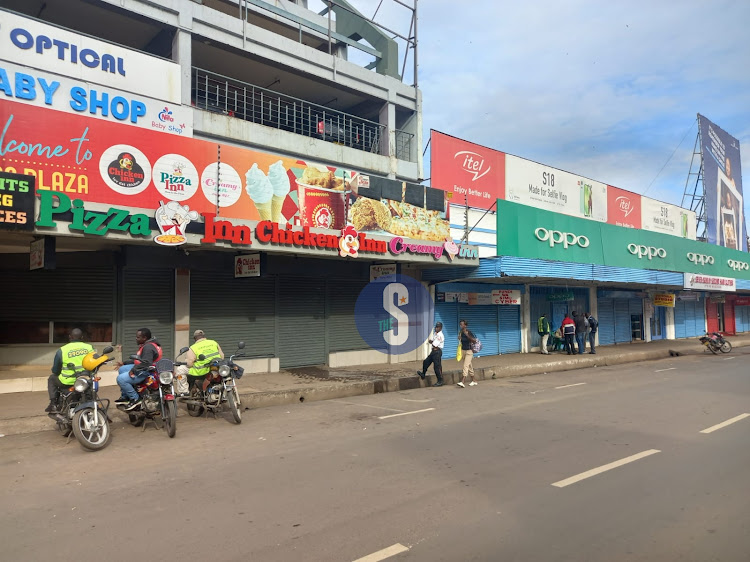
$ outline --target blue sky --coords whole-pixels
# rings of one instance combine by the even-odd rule
[[[586,0],[511,2],[492,0],[419,0],[419,85],[423,95],[424,143],[431,128],[481,144],[675,204],[681,203],[697,131],[696,113],[700,112],[741,141],[743,179],[750,182],[750,41],[748,37],[750,1],[707,1],[681,0],[595,2]],[[383,0],[377,19],[405,35],[408,30],[409,12],[391,0]],[[381,0],[350,0],[365,15],[372,16]],[[425,175],[429,177],[429,150],[425,160]]]

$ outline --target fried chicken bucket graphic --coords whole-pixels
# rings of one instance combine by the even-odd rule
[[[302,177],[297,179],[299,208],[302,226],[333,229],[343,229],[346,225],[346,187],[343,178],[335,176],[333,172],[328,170],[324,171],[316,167],[308,166],[304,171]]]
[[[159,230],[163,233],[154,238],[154,242],[161,245],[168,246],[177,246],[186,243],[185,228],[190,222],[199,218],[199,214],[195,211],[190,211],[189,207],[181,205],[178,202],[170,201],[166,205],[160,200],[160,206],[155,213],[155,217]]]

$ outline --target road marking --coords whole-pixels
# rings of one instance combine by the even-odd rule
[[[433,399],[410,399],[402,398],[403,401],[421,403],[428,403],[433,401]]]
[[[722,360],[732,360],[736,358],[737,357],[727,357]]]
[[[653,372],[662,372],[671,370],[675,370],[677,368],[673,367],[672,368],[668,368],[656,370]]]
[[[353,403],[340,400],[332,400],[332,402],[336,402],[349,405],[373,408],[397,412],[403,412],[403,410],[399,409],[384,407],[371,405],[367,404]]]
[[[397,542],[396,544],[356,560],[353,562],[378,562],[386,559],[401,553],[409,551],[409,548]]]
[[[420,413],[431,411],[435,410],[435,408],[426,408],[428,409],[424,409],[415,411],[405,412],[383,416],[379,416],[378,419],[385,419],[402,416]]]
[[[583,383],[578,383],[566,385],[555,387],[555,389],[561,389],[578,386],[588,384],[585,382],[581,382]]]
[[[579,474],[552,484],[552,486],[561,488],[602,473],[624,465],[660,452],[662,451],[652,449],[631,456],[593,469]]]
[[[750,413],[744,413],[719,424],[713,426],[703,430],[699,433],[707,434],[711,433],[717,430],[732,424],[750,416]]]

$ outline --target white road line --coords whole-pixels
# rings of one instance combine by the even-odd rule
[[[566,385],[555,387],[555,389],[561,389],[578,386],[588,384],[585,382],[581,382],[583,383],[578,383]]]
[[[403,401],[419,403],[428,403],[433,401],[433,399],[410,399],[402,398]]]
[[[399,409],[384,407],[371,405],[367,404],[353,403],[340,400],[331,400],[335,402],[355,406],[367,407],[397,412],[403,412],[403,410]]]
[[[409,551],[409,548],[397,542],[396,544],[356,560],[353,562],[378,562],[386,559],[401,553]]]
[[[561,488],[602,473],[624,465],[660,452],[662,451],[652,449],[631,456],[593,469],[554,483],[551,485],[553,486]]]
[[[672,368],[668,368],[656,370],[653,372],[662,372],[671,370],[675,370],[677,368],[673,367]]]
[[[744,413],[719,424],[713,426],[703,430],[699,433],[707,434],[711,433],[717,430],[732,424],[750,416],[750,413]]]
[[[414,411],[406,412],[395,414],[388,415],[384,416],[379,416],[378,419],[385,419],[402,416],[408,415],[425,412],[432,411],[436,409],[434,408],[427,408],[429,409],[425,409]]]
[[[724,358],[724,360],[732,360],[736,358],[737,357],[728,357]]]

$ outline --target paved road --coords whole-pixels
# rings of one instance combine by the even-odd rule
[[[469,561],[747,561],[750,557],[750,438],[750,415],[706,433],[700,433],[750,411],[749,348],[721,357],[684,357],[655,362],[484,382],[474,388],[443,387],[247,411],[240,427],[225,419],[191,419],[181,412],[176,439],[169,440],[163,432],[118,426],[109,449],[90,454],[52,432],[0,438],[0,540],[3,560],[130,560],[134,558],[241,561]]]

